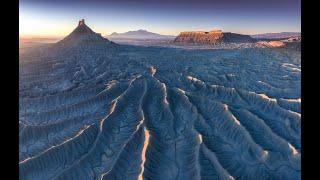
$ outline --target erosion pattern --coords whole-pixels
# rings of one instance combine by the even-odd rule
[[[288,52],[265,48],[257,48],[218,50],[189,50],[155,47],[145,47],[118,45],[87,32],[82,34],[77,31],[73,37],[48,47],[38,48],[20,55],[19,68],[19,171],[20,179],[133,179],[209,179],[300,179],[301,124],[300,91],[300,53]]]

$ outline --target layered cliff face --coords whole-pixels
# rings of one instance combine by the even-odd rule
[[[248,35],[244,35],[227,32],[223,32],[220,30],[214,30],[208,32],[200,31],[182,32],[175,38],[174,43],[183,43],[204,44],[208,44],[227,43],[251,43],[256,41],[253,38]]]

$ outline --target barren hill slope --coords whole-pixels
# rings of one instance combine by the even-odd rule
[[[255,180],[282,179],[299,180],[301,172],[301,91],[301,61],[291,53],[286,54],[267,48],[226,49],[206,50],[187,50],[170,48],[129,46],[114,44],[85,28],[81,28],[60,43],[59,48],[55,47],[40,49],[21,54],[19,64],[19,175],[21,180],[46,179],[128,179],[132,180],[143,179],[193,180],[198,179],[238,179]]]

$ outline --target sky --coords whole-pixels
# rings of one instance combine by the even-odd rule
[[[20,37],[62,37],[67,35],[77,26],[79,19],[85,19],[87,25],[96,32],[106,35],[116,32],[118,33],[142,29],[157,33],[169,35],[177,35],[182,31],[209,31],[213,29],[221,29],[224,31],[245,34],[254,34],[276,32],[301,32],[301,0],[170,0],[66,0],[19,0],[19,31]]]

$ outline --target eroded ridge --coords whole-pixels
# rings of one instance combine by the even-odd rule
[[[192,51],[124,46],[118,47],[123,49],[109,49],[110,43],[106,46],[99,41],[98,45],[93,42],[66,49],[58,55],[53,55],[46,50],[33,52],[34,59],[30,54],[24,56],[24,61],[20,63],[19,142],[19,169],[20,179],[166,179],[209,179],[286,179],[300,179],[301,125],[301,102],[298,88],[300,71],[291,68],[283,62],[272,58],[283,55],[267,50],[251,50],[262,58],[268,59],[269,70],[262,66],[261,72],[254,72],[257,65],[248,50],[219,50],[212,52],[199,52],[202,56],[192,55]],[[165,58],[160,61],[152,59],[155,54]],[[299,68],[297,61],[289,66]],[[243,63],[248,63],[248,68],[239,63],[241,59]],[[186,53],[186,58],[180,54]],[[189,60],[190,57],[199,59]],[[277,79],[272,82],[269,78]],[[241,68],[235,70],[234,66]],[[141,56],[142,51],[146,56]],[[198,71],[201,66],[203,71]]]

